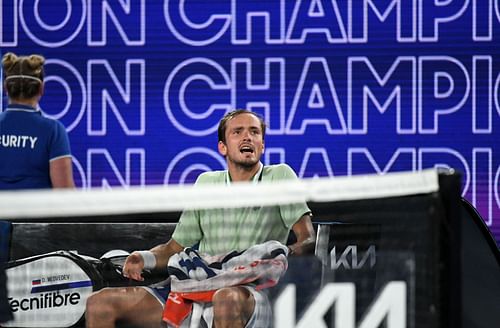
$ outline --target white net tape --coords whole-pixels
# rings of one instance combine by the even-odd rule
[[[264,183],[257,184],[235,183],[230,186],[194,186],[190,185],[178,186],[159,186],[135,187],[105,190],[56,190],[0,192],[0,217],[12,220],[19,218],[62,217],[100,215],[114,215],[140,213],[170,212],[191,209],[232,208],[244,206],[260,206],[284,204],[307,201],[326,202],[392,197],[426,193],[438,191],[438,173],[435,169],[416,172],[400,172],[381,175],[363,175],[347,177],[304,179],[295,181],[285,181],[278,183]]]

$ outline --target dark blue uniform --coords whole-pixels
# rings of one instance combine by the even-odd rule
[[[39,110],[29,106],[17,104],[10,104],[4,112],[0,113],[0,190],[27,189],[52,188],[49,172],[49,161],[63,157],[71,156],[69,142],[66,130],[60,122],[43,116]]]

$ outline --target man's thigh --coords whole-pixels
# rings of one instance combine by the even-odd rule
[[[112,306],[112,314],[116,319],[117,327],[160,327],[163,308],[162,304],[152,295],[146,289],[139,287],[120,287],[118,288],[105,288],[97,293],[97,300],[94,300],[98,307],[100,303],[104,308]],[[97,321],[99,318],[92,318]],[[99,323],[96,322],[97,327]]]

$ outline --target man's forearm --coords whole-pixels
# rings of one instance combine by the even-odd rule
[[[311,221],[311,217],[310,213],[306,213],[293,225],[292,229],[296,237],[297,242],[289,246],[290,251],[289,255],[296,255],[313,254],[315,245],[315,234],[313,226]]]
[[[167,243],[156,246],[150,250],[155,256],[156,260],[156,268],[166,268],[168,263],[169,258],[173,255],[183,250],[183,247],[172,239],[170,239]]]
[[[288,246],[289,250],[289,255],[301,255],[312,254],[314,253],[315,241],[315,237],[311,237],[304,240],[298,241],[297,242],[293,244]]]

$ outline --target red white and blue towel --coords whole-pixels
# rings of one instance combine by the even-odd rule
[[[202,256],[196,251],[191,248],[185,248],[183,252],[173,255],[168,262],[168,270],[171,280],[171,290],[164,309],[163,320],[172,327],[180,327],[183,321],[188,317],[192,310],[193,303],[198,302],[202,303],[211,302],[213,295],[219,288],[251,284],[258,290],[276,285],[282,275],[286,272],[288,248],[284,245],[277,241],[267,241],[267,242],[253,246],[241,252],[234,251],[218,256]]]

